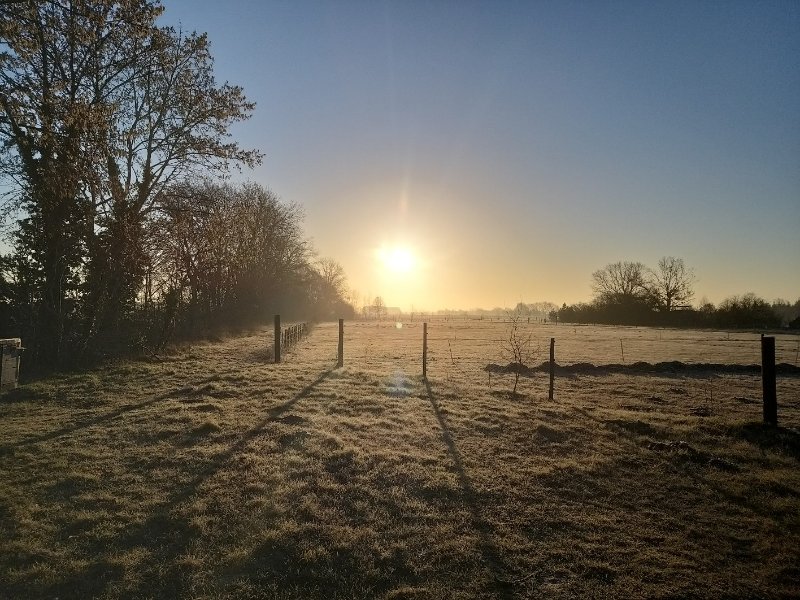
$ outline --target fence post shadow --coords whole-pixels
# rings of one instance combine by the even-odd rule
[[[493,579],[496,588],[491,591],[501,598],[514,598],[513,587],[515,581],[510,578],[509,567],[505,563],[493,539],[494,533],[491,525],[482,516],[483,511],[476,492],[468,476],[460,454],[432,389],[430,380],[426,378],[424,383],[428,398],[439,425],[442,437],[455,468],[462,491],[463,498],[471,514],[472,524],[479,535],[479,549],[481,556]]]
[[[148,407],[160,401],[167,400],[173,396],[174,392],[159,395],[138,403],[129,404],[99,415],[93,416],[73,424],[45,433],[28,437],[18,441],[5,444],[5,447],[21,447],[48,441],[77,432],[84,429],[110,421],[129,412]]]
[[[48,441],[77,432],[84,429],[110,421],[127,413],[148,407],[158,402],[175,397],[176,391],[171,391],[140,402],[129,404],[99,415],[93,416],[75,423],[49,432],[31,436],[17,441],[0,444],[0,449],[17,448]],[[279,415],[300,399],[308,395],[313,388],[320,383],[331,373],[333,369],[328,369],[321,374],[317,380],[307,386],[294,398],[282,405],[273,408],[269,410]]]
[[[317,379],[303,388],[291,399],[281,404],[268,409],[267,416],[247,431],[233,444],[227,450],[217,453],[211,460],[209,465],[201,471],[199,475],[186,484],[181,493],[174,494],[166,504],[171,508],[190,497],[200,485],[222,469],[226,463],[245,447],[250,441],[263,431],[266,426],[292,407],[299,401],[305,398],[332,373],[334,369],[327,369],[320,374]]]
[[[198,474],[174,491],[141,522],[128,529],[124,535],[117,537],[116,546],[123,549],[133,546],[143,546],[151,548],[161,564],[172,565],[174,561],[190,544],[191,537],[189,529],[173,522],[172,513],[180,505],[194,496],[202,485],[220,471],[257,436],[263,431],[269,423],[275,421],[299,401],[305,398],[333,372],[333,368],[328,368],[313,381],[300,390],[295,396],[283,403],[268,409],[264,418],[242,434],[234,443],[224,450],[217,453],[203,466],[199,468]],[[169,595],[182,595],[184,583],[179,572],[167,571],[161,579],[159,589]],[[175,536],[166,544],[162,543],[166,530],[176,530],[183,535]]]

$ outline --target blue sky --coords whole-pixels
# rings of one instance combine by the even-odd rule
[[[242,145],[260,148],[266,156],[263,166],[244,175],[305,208],[306,228],[320,254],[338,259],[360,297],[383,295],[388,305],[419,308],[508,306],[520,301],[574,302],[591,298],[590,273],[615,260],[638,260],[653,266],[662,255],[680,256],[697,272],[696,296],[718,302],[728,295],[751,291],[768,298],[800,298],[800,2],[218,2],[166,0],[162,22],[209,33],[218,79],[241,85],[258,106],[252,119],[234,130]],[[377,247],[405,246],[417,256],[417,269],[393,273],[374,258]]]

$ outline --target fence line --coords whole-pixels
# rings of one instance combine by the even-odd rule
[[[761,335],[762,346],[761,369],[763,384],[764,422],[773,425],[777,424],[777,404],[775,390],[776,367],[775,362],[775,338]],[[427,380],[427,373],[428,362],[444,359],[444,369],[449,380],[449,369],[446,352],[429,346],[429,341],[447,342],[450,362],[457,371],[463,372],[453,355],[453,348],[450,342],[494,342],[503,341],[501,336],[491,340],[484,338],[450,336],[444,337],[428,337],[428,321],[422,321],[422,379]],[[536,365],[527,365],[516,363],[509,363],[505,368],[495,364],[487,364],[485,369],[491,379],[492,372],[521,374],[522,372],[549,371],[549,399],[554,400],[554,383],[556,370],[570,373],[575,372],[570,365],[558,367],[555,361],[555,337],[550,337],[549,342],[549,361]],[[308,332],[308,326],[305,322],[284,328],[280,327],[280,315],[275,315],[275,362],[280,362],[280,350],[296,344]],[[610,364],[595,366],[590,363],[578,362],[571,366],[585,371],[587,367],[605,372],[620,372],[620,369],[627,369],[622,338],[615,338],[619,341],[623,364]],[[630,367],[634,373],[643,373],[642,367],[658,367],[655,372],[662,372],[664,368],[670,369],[681,361],[669,361],[657,363],[638,362]],[[337,367],[342,367],[344,363],[344,319],[339,319],[339,333],[337,359]],[[724,370],[724,372],[744,372],[756,366],[752,365],[701,363],[696,367],[741,367],[741,369]],[[407,343],[412,332],[408,331],[405,338]],[[693,370],[692,363],[687,363],[686,367]],[[797,366],[785,365],[797,371]],[[394,359],[398,358],[396,345]],[[403,329],[398,325],[398,332]]]
[[[281,358],[282,350],[290,348],[300,341],[308,332],[308,322],[303,322],[286,327],[282,327],[280,315],[275,315],[274,320],[274,327],[273,354],[275,363],[281,363]]]

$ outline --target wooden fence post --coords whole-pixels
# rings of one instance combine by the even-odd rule
[[[765,424],[777,426],[777,404],[776,381],[775,354],[775,337],[766,337],[762,335],[761,339],[762,377],[763,413],[763,419]]]
[[[428,323],[424,321],[423,326],[423,349],[422,368],[422,372],[423,380],[427,380],[427,331]]]
[[[339,324],[338,350],[337,367],[343,367],[343,356],[344,334],[344,319],[340,318],[338,322]]]
[[[549,376],[549,394],[548,396],[549,400],[553,400],[554,396],[554,364],[555,366],[554,354],[555,338],[551,338],[550,343],[550,353]]]
[[[274,315],[274,363],[281,363],[281,328],[280,315]]]

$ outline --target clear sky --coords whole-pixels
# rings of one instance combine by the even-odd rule
[[[162,22],[209,33],[218,79],[241,85],[258,106],[252,119],[233,131],[244,146],[260,148],[266,155],[263,166],[244,175],[305,208],[305,228],[320,255],[339,260],[361,298],[382,295],[388,305],[417,309],[490,307],[545,300],[560,304],[591,299],[591,272],[617,260],[637,260],[653,266],[662,255],[681,257],[696,271],[696,297],[718,302],[728,295],[752,291],[767,298],[800,298],[800,2],[518,2],[502,1],[294,2],[166,0]],[[396,246],[412,255],[395,255]]]

